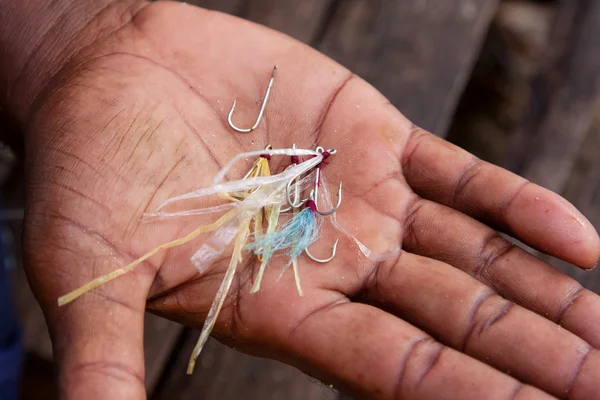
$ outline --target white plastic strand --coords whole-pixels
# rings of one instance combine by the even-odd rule
[[[157,208],[157,211],[174,202],[184,200],[195,199],[217,194],[222,193],[237,193],[252,190],[261,187],[271,185],[281,185],[285,186],[289,181],[309,171],[319,164],[323,158],[322,154],[312,150],[292,149],[282,149],[278,150],[267,150],[242,153],[233,158],[229,163],[224,166],[214,179],[214,185],[210,187],[199,189],[192,192],[168,199]],[[304,155],[315,156],[310,159],[290,168],[279,174],[274,175],[237,180],[221,183],[229,170],[238,160],[251,157],[257,157],[264,154],[275,155]]]
[[[184,217],[191,216],[195,216],[204,215],[226,211],[231,209],[238,204],[231,202],[215,206],[197,209],[194,209],[177,212],[163,212],[147,213],[143,215],[142,222],[149,222],[157,220],[161,220]]]

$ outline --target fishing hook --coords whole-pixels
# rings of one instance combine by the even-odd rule
[[[340,182],[337,193],[338,200],[336,205],[331,209],[327,211],[323,211],[319,210],[318,203],[318,193],[320,182],[321,171],[321,167],[319,165],[316,169],[315,178],[315,185],[313,191],[312,189],[309,195],[309,199],[314,203],[314,211],[320,215],[325,216],[330,215],[337,211],[341,205],[342,197],[342,182]],[[331,149],[326,151],[320,146],[316,148],[317,153],[318,152],[328,156],[331,155],[336,154],[337,150],[335,149]]]
[[[232,107],[228,115],[228,122],[231,128],[241,133],[247,133],[251,132],[258,127],[262,119],[266,106],[271,90],[275,77],[277,69],[277,65],[275,65],[270,79],[268,85],[261,107],[256,121],[252,127],[248,128],[242,128],[238,127],[233,123],[232,119],[236,106],[237,99],[234,100]]]

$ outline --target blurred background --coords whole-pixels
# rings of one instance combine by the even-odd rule
[[[253,20],[288,34],[322,51],[374,85],[416,124],[467,149],[484,159],[505,167],[561,194],[577,206],[600,229],[600,110],[598,101],[600,64],[600,0],[443,0],[197,0],[188,2]],[[185,376],[185,366],[199,332],[148,315],[146,326],[147,385],[150,399],[342,399],[335,390],[277,362],[242,355],[214,341],[206,347],[194,377]],[[51,347],[42,313],[28,287],[23,270],[19,243],[23,210],[23,143],[15,127],[0,119],[0,188],[2,199],[0,214],[0,258],[12,290],[15,314],[21,326],[24,361],[20,389],[22,399],[54,399],[56,390]],[[600,294],[600,270],[582,272],[549,257],[538,255]],[[4,340],[0,330],[0,344],[20,346],[14,331]],[[6,292],[0,279],[0,294]]]

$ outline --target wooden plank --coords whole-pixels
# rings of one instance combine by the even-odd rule
[[[588,218],[598,231],[600,231],[600,158],[598,155],[598,149],[600,149],[600,108],[596,110],[596,117],[592,128],[584,141],[580,152],[563,194],[571,202]],[[600,294],[600,268],[596,268],[591,271],[585,271],[575,268],[566,262],[555,260],[554,264],[564,272],[578,280],[583,286],[596,293]]]
[[[183,327],[181,325],[154,315],[146,313],[144,333],[144,346],[146,377],[145,382],[148,393],[152,393],[156,387],[165,369],[167,362],[170,358],[176,343],[183,331]]]
[[[246,355],[229,348],[212,339],[206,345],[198,361],[194,375],[190,376],[185,374],[190,355],[197,341],[199,332],[191,329],[186,335],[184,343],[173,362],[169,367],[170,371],[156,390],[152,400],[165,400],[175,398],[201,398],[207,400],[234,399],[257,400],[302,400],[306,399],[317,400],[336,399],[336,394],[328,387],[303,374],[294,368],[275,361]]]
[[[316,44],[318,49],[336,60],[375,86],[401,111],[416,124],[441,136],[445,136],[458,99],[462,92],[499,1],[495,0],[449,0],[445,1],[421,0],[357,0],[337,2],[338,7],[321,40]]]
[[[246,6],[247,0],[182,0],[183,2],[201,7],[208,9],[222,12],[234,15],[239,15],[243,10]]]
[[[468,151],[489,162],[500,165],[505,162],[509,140],[513,135],[528,107],[532,81],[540,69],[541,58],[548,46],[556,8],[556,4],[549,2],[518,1],[501,3],[491,25],[480,55],[454,115],[447,139]]]
[[[191,0],[185,2],[197,5],[201,7],[231,14],[272,28],[306,43],[311,43],[319,33],[324,19],[333,0],[314,0],[292,1],[269,0]]]
[[[306,43],[310,43],[319,35],[321,28],[330,6],[334,2],[331,0],[308,0],[296,1],[264,0],[258,1],[248,0],[248,5],[246,10],[239,16],[270,27]]]
[[[58,390],[56,378],[56,372],[52,361],[28,352],[25,358],[22,374],[20,400],[37,400],[41,399],[48,400],[58,400]],[[1,394],[0,392],[0,399],[2,399]]]
[[[563,0],[558,10],[550,45],[542,63],[545,67],[534,80],[530,107],[512,141],[506,167],[534,182],[555,191],[561,191],[571,171],[580,147],[588,132],[595,114],[600,86],[600,55],[597,50],[600,46],[600,0]]]

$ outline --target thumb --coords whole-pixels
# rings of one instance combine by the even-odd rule
[[[143,339],[143,306],[135,306],[132,302],[121,299],[91,295],[94,299],[84,300],[68,305],[59,313],[60,317],[52,322],[53,345],[59,370],[61,398],[68,399],[145,399]]]
[[[43,263],[26,262],[30,283],[45,313],[53,344],[54,357],[58,367],[60,398],[69,399],[145,399],[143,339],[143,321],[147,294],[154,276],[145,265],[140,268],[83,295],[69,304],[59,307],[57,303],[58,297],[100,275],[118,268],[122,259],[110,257],[95,257],[92,253],[83,258],[73,252],[47,248],[42,252],[49,256]],[[53,261],[48,266],[48,258]]]

